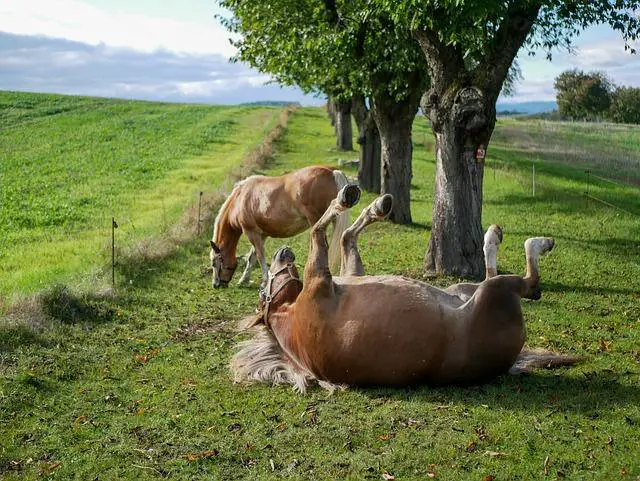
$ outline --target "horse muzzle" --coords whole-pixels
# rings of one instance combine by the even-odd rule
[[[213,281],[212,282],[212,286],[214,289],[221,288],[227,288],[229,283],[229,281],[226,281],[220,280],[216,282],[215,280]]]

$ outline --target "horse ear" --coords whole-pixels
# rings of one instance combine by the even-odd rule
[[[220,253],[220,249],[217,245],[212,239],[210,242],[210,245],[213,250],[216,254],[218,254]]]

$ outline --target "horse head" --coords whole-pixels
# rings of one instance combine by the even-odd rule
[[[212,239],[210,242],[211,247],[210,258],[213,275],[212,280],[212,288],[227,287],[234,274],[237,267],[237,260],[235,255],[229,255],[225,250],[220,248]]]
[[[294,262],[296,257],[293,252],[287,245],[279,249],[273,256],[267,280],[261,288],[259,293],[260,299],[259,309],[262,314],[261,319],[267,325],[270,314],[277,311],[281,305],[295,302],[302,289],[303,285]]]

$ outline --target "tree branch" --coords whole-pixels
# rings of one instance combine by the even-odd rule
[[[486,61],[482,62],[475,68],[474,77],[484,79],[480,86],[485,93],[492,101],[496,100],[501,90],[510,68],[521,47],[526,40],[538,16],[541,7],[539,2],[517,1],[510,6],[495,35],[489,46],[489,51],[486,57]]]
[[[464,68],[464,61],[462,55],[455,47],[449,46],[442,42],[435,31],[428,29],[419,29],[412,32],[413,36],[418,42],[428,62],[431,83],[434,94],[441,96],[444,94],[444,89],[448,88],[457,79]]]
[[[334,25],[338,25],[344,28],[344,22],[341,17],[337,9],[336,0],[324,0],[324,4],[328,14],[329,18],[329,23]]]

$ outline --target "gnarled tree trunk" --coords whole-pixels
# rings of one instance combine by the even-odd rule
[[[331,126],[335,127],[336,123],[336,116],[335,105],[334,101],[332,97],[328,97],[327,99],[326,110],[331,122]]]
[[[481,91],[473,86],[459,90],[455,95],[451,106],[440,105],[436,107],[429,104],[428,98],[423,98],[423,110],[438,120],[431,123],[436,142],[436,183],[433,210],[433,222],[429,247],[425,256],[426,272],[464,277],[481,278],[484,272],[484,262],[482,252],[482,190],[485,152],[495,124],[495,106],[492,112]]]
[[[410,206],[410,190],[412,174],[412,141],[411,137],[412,127],[419,105],[420,95],[416,92],[410,92],[407,98],[401,101],[382,93],[373,96],[373,117],[378,127],[381,140],[381,186],[380,193],[385,194],[392,194],[394,198],[393,209],[389,220],[399,224],[408,224],[412,222]]]
[[[484,156],[496,122],[496,102],[514,59],[529,34],[541,8],[541,2],[508,2],[504,17],[490,43],[485,47],[486,55],[482,61],[470,62],[465,57],[465,52],[459,45],[443,42],[438,32],[426,26],[413,32],[429,64],[430,88],[421,101],[425,114],[431,121],[436,141],[436,193],[433,212],[433,222],[429,246],[425,256],[425,269],[430,273],[480,278],[484,270],[481,223]]]
[[[336,143],[338,150],[347,151],[353,151],[353,143],[352,136],[353,138],[351,119],[351,101],[335,101],[334,103],[336,115],[335,117],[336,123],[335,122],[336,132]]]
[[[373,193],[380,193],[381,171],[381,148],[380,137],[377,126],[371,115],[371,111],[367,108],[364,96],[355,96],[352,100],[352,113],[358,127],[358,143],[360,147],[358,173],[358,181],[361,188]]]
[[[495,124],[495,115],[487,115],[483,96],[477,88],[465,88],[456,94],[453,104],[439,121],[432,123],[434,132],[436,147],[436,179],[432,229],[429,246],[425,258],[425,269],[430,273],[453,275],[463,277],[481,278],[484,271],[482,248],[483,235],[481,222],[482,214],[482,195],[484,160],[486,145]],[[434,107],[423,104],[426,113]]]

